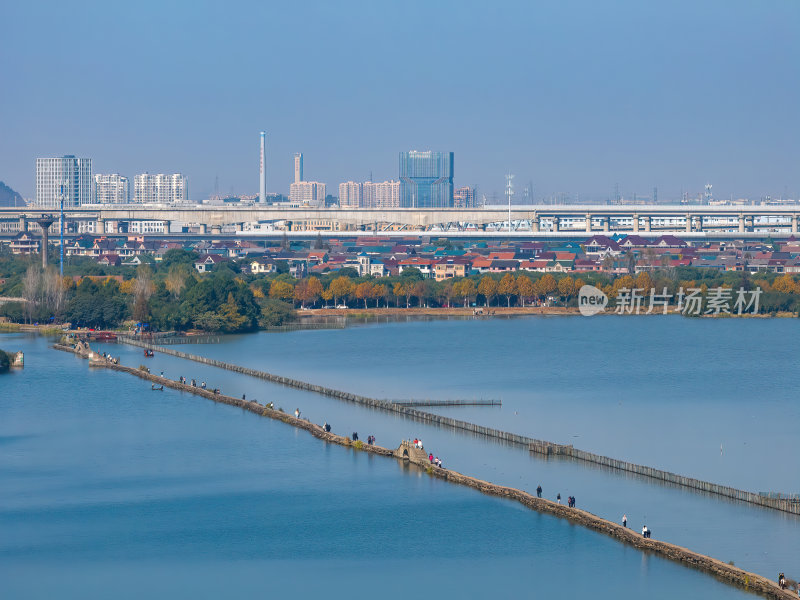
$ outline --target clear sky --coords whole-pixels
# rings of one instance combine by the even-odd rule
[[[70,2],[3,0],[0,6],[0,178],[27,197],[34,196],[35,157],[69,154],[92,157],[95,173],[183,172],[188,175],[191,198],[204,198],[213,192],[217,176],[221,193],[258,193],[258,131],[268,131],[268,191],[288,193],[294,152],[304,152],[306,179],[325,181],[335,195],[340,181],[397,178],[399,150],[454,150],[456,185],[478,185],[481,193],[502,195],[505,172],[515,173],[517,190],[533,180],[536,199],[563,192],[594,200],[611,196],[616,182],[624,196],[647,195],[658,185],[660,200],[677,199],[682,189],[696,194],[709,181],[718,197],[800,196],[800,4],[797,0],[533,1],[404,0],[247,2],[217,1]]]

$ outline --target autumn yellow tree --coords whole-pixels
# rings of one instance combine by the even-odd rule
[[[406,286],[403,282],[399,282],[394,284],[393,289],[393,294],[396,298],[396,303],[399,308],[399,301],[402,296],[406,296],[406,308],[408,308],[409,297],[410,295],[406,295]]]
[[[300,302],[301,308],[305,308],[305,304],[309,299],[308,284],[307,280],[301,280],[294,286],[293,295],[294,300]]]
[[[467,307],[470,300],[476,293],[477,291],[474,281],[468,278],[464,278],[454,284],[454,288],[453,292],[456,297],[464,299],[463,300],[464,307]]]
[[[558,285],[558,289],[559,293],[565,301],[569,299],[574,293],[574,282],[573,278],[569,276],[565,276],[559,280]]]
[[[650,295],[650,290],[654,288],[654,283],[650,275],[647,272],[643,271],[636,276],[634,283],[634,288],[638,288],[642,290],[644,295]]]
[[[497,293],[500,295],[505,297],[507,301],[507,307],[510,307],[510,299],[516,292],[516,282],[513,275],[510,273],[506,273],[501,279],[497,288]]]
[[[615,299],[618,295],[619,290],[624,288],[629,289],[636,287],[634,279],[630,275],[626,275],[618,278],[613,282],[612,289],[612,295]]]
[[[523,307],[525,306],[525,300],[531,298],[534,294],[534,286],[532,280],[526,275],[519,275],[516,280],[516,290]]]
[[[291,301],[294,297],[294,286],[286,281],[276,280],[271,283],[269,294],[271,298],[283,301]]]
[[[329,287],[333,296],[336,305],[338,305],[340,297],[342,298],[346,305],[347,297],[353,293],[354,285],[351,279],[346,276],[339,276],[332,280]]]
[[[788,294],[794,294],[798,292],[798,287],[791,275],[788,273],[776,278],[773,282],[772,287],[773,291]]]
[[[479,283],[478,288],[478,293],[484,296],[486,308],[487,308],[497,292],[497,282],[489,276],[484,276]]]
[[[308,297],[308,301],[313,304],[322,296],[323,292],[323,285],[317,277],[311,277],[307,279]]]
[[[388,286],[384,284],[375,284],[372,289],[372,296],[376,301],[376,307],[379,307],[379,302],[382,298],[386,304],[388,304],[389,290]]]
[[[359,300],[363,300],[365,309],[368,308],[367,302],[372,296],[373,283],[366,281],[358,284],[355,288],[355,295]]]

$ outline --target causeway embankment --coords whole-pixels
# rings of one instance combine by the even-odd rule
[[[760,575],[668,542],[644,537],[632,530],[597,516],[585,510],[569,507],[534,495],[518,489],[499,485],[429,464],[426,453],[413,447],[409,442],[404,441],[394,450],[379,446],[355,442],[346,437],[325,431],[321,426],[254,402],[232,397],[186,384],[153,374],[148,371],[101,360],[89,363],[95,366],[133,375],[154,384],[193,394],[217,402],[241,408],[261,416],[277,420],[308,432],[313,436],[326,442],[386,457],[393,457],[425,470],[429,474],[451,483],[473,488],[483,493],[515,501],[531,509],[558,517],[588,528],[645,552],[651,553],[706,573],[724,582],[771,599],[786,600],[797,597],[796,592],[780,588],[775,582]],[[54,348],[88,358],[90,354],[85,345],[74,347],[57,343]]]
[[[316,393],[337,399],[403,415],[416,421],[461,431],[524,448],[531,452],[554,457],[584,462],[599,467],[633,474],[665,483],[762,507],[800,515],[800,503],[797,499],[773,497],[689,477],[660,469],[596,454],[558,443],[537,439],[428,412],[407,404],[367,397],[271,373],[184,352],[171,348],[155,345],[137,340],[120,337],[119,341],[162,353],[250,376],[292,388]]]

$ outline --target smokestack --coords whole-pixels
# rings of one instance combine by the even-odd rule
[[[303,166],[303,153],[296,153],[294,161],[294,179],[295,183],[298,183],[304,181]]]
[[[260,134],[260,180],[259,203],[266,203],[266,132],[262,131]]]

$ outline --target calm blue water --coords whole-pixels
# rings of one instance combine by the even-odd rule
[[[753,490],[796,491],[800,468],[796,451],[798,411],[792,383],[796,320],[704,320],[559,317],[480,321],[441,321],[386,324],[348,329],[227,337],[222,344],[185,346],[192,352],[380,397],[502,397],[503,408],[472,407],[446,410],[447,414],[591,450]],[[418,435],[453,469],[532,492],[540,483],[549,497],[575,495],[583,508],[616,521],[625,513],[636,528],[646,523],[660,537],[772,577],[800,554],[800,517],[731,502],[576,463],[545,459],[464,434],[433,428],[390,415],[170,357],[160,356],[147,360],[154,370],[164,369],[169,377],[195,377],[232,394],[272,401],[290,411],[298,406],[312,421],[329,421],[337,433],[372,433],[388,447]],[[143,360],[139,349],[114,345],[107,348],[124,356],[125,363],[139,365]],[[744,365],[729,362],[743,352],[753,361]],[[712,434],[724,442],[709,442]]]
[[[0,347],[26,351],[26,369],[0,379],[0,576],[4,598],[202,597],[239,597],[256,594],[399,597],[440,595],[472,597],[498,593],[561,595],[591,594],[595,598],[639,597],[672,598],[680,594],[709,598],[734,598],[746,595],[704,575],[626,547],[594,533],[508,502],[444,483],[389,460],[322,443],[303,432],[245,412],[172,391],[151,392],[147,383],[119,373],[88,369],[85,361],[46,348],[44,340],[2,335]]]

